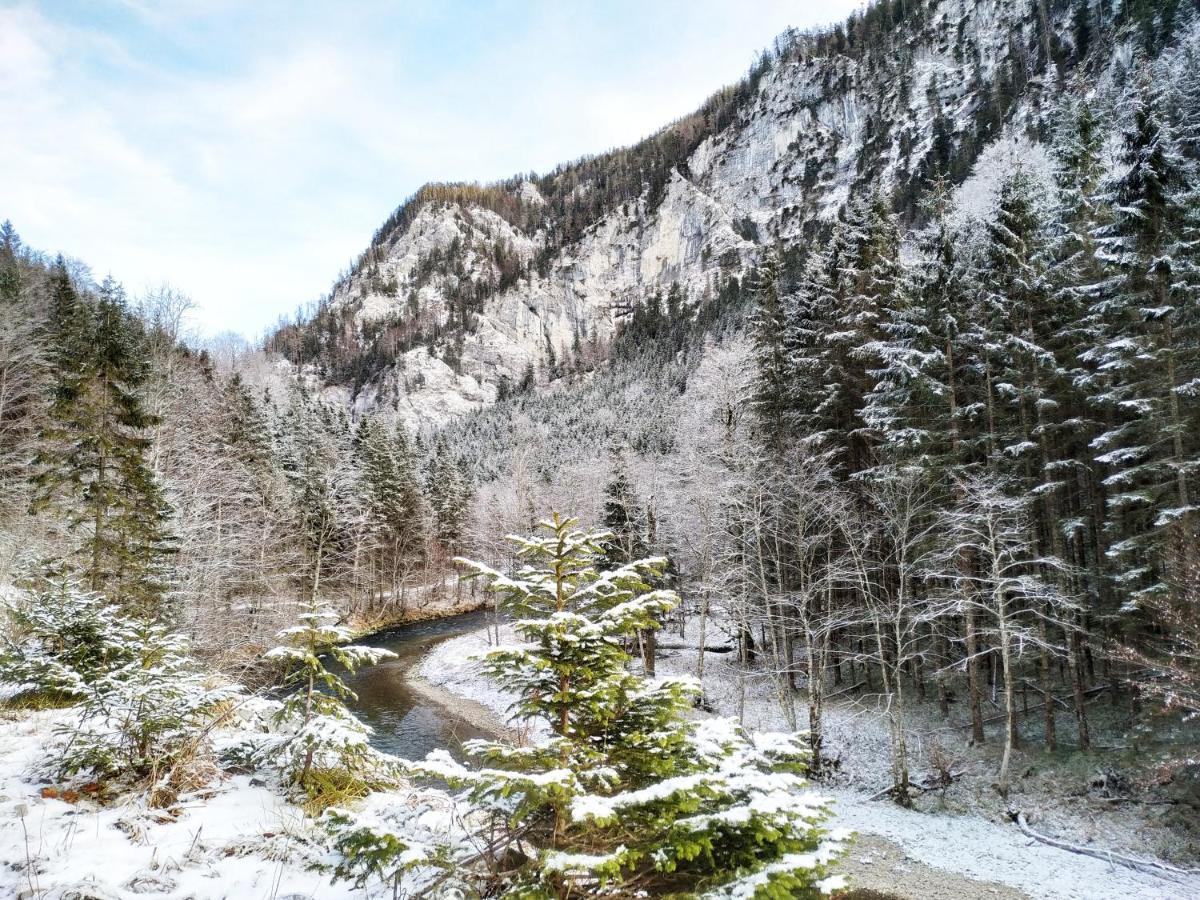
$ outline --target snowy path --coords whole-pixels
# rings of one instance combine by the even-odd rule
[[[1200,876],[1171,881],[1029,841],[1015,826],[970,816],[938,815],[905,810],[887,802],[870,802],[863,793],[847,788],[822,787],[821,791],[836,800],[834,824],[881,837],[901,847],[913,862],[973,879],[1007,885],[1033,897],[1056,900],[1189,900],[1200,896]],[[482,630],[438,644],[414,671],[419,677],[448,691],[481,704],[503,717],[514,698],[484,678],[472,657],[489,649],[488,637]],[[871,864],[869,853],[851,850],[858,866]],[[985,885],[980,885],[979,897],[989,895]],[[720,691],[706,692],[710,699]]]

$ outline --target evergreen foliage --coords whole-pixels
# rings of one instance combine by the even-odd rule
[[[575,521],[557,516],[540,524],[541,535],[517,540],[522,567],[509,577],[477,563],[468,564],[519,618],[515,626],[524,644],[492,651],[485,659],[485,670],[517,693],[517,717],[547,723],[552,736],[532,748],[478,740],[466,748],[483,768],[463,767],[444,753],[434,753],[416,769],[464,788],[491,835],[487,865],[476,873],[481,889],[516,897],[547,897],[632,890],[671,895],[783,897],[818,896],[818,883],[841,846],[822,835],[823,803],[805,792],[800,771],[807,753],[796,735],[746,735],[734,722],[685,718],[697,686],[679,678],[647,681],[629,672],[621,641],[649,627],[679,602],[673,591],[651,590],[647,580],[661,573],[665,560],[652,558],[598,571],[611,535],[577,530]]]
[[[146,458],[151,442],[148,431],[157,419],[146,411],[139,392],[149,373],[140,323],[127,312],[123,289],[110,279],[102,285],[93,305],[79,297],[60,259],[53,274],[49,326],[55,387],[35,466],[35,510],[60,507],[71,532],[76,535],[76,561],[90,588],[121,598],[123,603],[153,610],[167,590],[164,563],[173,548],[169,529],[171,512]]]
[[[357,697],[340,676],[328,668],[325,658],[330,658],[351,674],[361,665],[371,665],[396,655],[387,650],[346,644],[353,634],[347,628],[336,624],[340,616],[326,604],[312,603],[298,617],[298,623],[279,632],[280,644],[266,653],[264,658],[285,668],[283,687],[287,694],[275,717],[276,733],[257,750],[263,759],[279,769],[288,783],[302,790],[310,789],[315,772],[343,774],[364,783],[387,781],[388,767],[368,743],[370,729],[355,718],[345,706],[345,701]]]
[[[17,686],[16,698],[51,701],[76,701],[86,696],[90,686],[102,675],[132,660],[131,633],[126,619],[100,595],[83,590],[76,584],[64,578],[49,578],[36,585],[20,599],[5,606],[7,623],[4,649],[0,656],[0,670],[5,681]]]
[[[221,715],[223,707],[240,694],[238,688],[222,685],[203,673],[188,654],[186,639],[171,633],[166,626],[135,619],[116,619],[114,639],[126,647],[126,657],[88,681],[77,719],[59,728],[64,745],[58,771],[66,776],[89,772],[94,778],[151,779],[151,800],[174,796],[180,766],[195,757],[206,740],[210,724]]]

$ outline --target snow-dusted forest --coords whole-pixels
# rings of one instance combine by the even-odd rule
[[[1185,897],[1200,894],[1200,54],[1200,5],[1190,0],[878,0],[832,30],[783,33],[743,79],[641,143],[495,184],[429,184],[399,207],[321,301],[280,322],[260,343],[195,336],[187,294],[169,285],[133,295],[83,262],[25,245],[15,222],[0,231],[0,897],[172,897]]]

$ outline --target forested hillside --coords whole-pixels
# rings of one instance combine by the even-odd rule
[[[347,600],[346,612],[363,621],[399,617],[412,590],[439,582],[463,532],[470,486],[440,441],[426,447],[390,422],[370,416],[352,422],[346,410],[323,403],[294,380],[271,377],[272,365],[247,355],[235,371],[218,371],[208,353],[187,348],[179,338],[190,300],[168,286],[133,300],[110,278],[97,285],[85,267],[62,258],[50,259],[23,245],[15,229],[5,222],[0,253],[4,324],[0,355],[0,411],[4,489],[0,554],[7,584],[67,565],[90,590],[124,598],[142,611],[188,629],[205,653],[221,653],[229,666],[251,658],[297,598],[322,597],[330,590]],[[236,628],[240,640],[228,641],[229,628]]]

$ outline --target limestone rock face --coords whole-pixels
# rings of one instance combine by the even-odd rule
[[[518,382],[531,366],[537,371],[581,342],[610,340],[623,307],[677,283],[690,303],[708,296],[721,276],[744,273],[768,244],[799,245],[840,213],[851,193],[919,183],[940,127],[965,154],[1028,131],[1034,113],[1053,105],[1054,79],[1035,75],[1043,41],[1038,30],[1038,3],[1049,3],[1054,41],[1069,41],[1069,3],[1053,0],[940,0],[902,22],[888,38],[887,52],[854,56],[835,52],[791,54],[770,65],[730,122],[709,128],[684,163],[668,173],[664,189],[604,208],[565,248],[550,238],[559,224],[537,184],[517,179],[494,189],[505,192],[514,208],[546,213],[537,217],[506,216],[469,201],[425,202],[404,226],[375,242],[353,273],[336,286],[329,304],[365,336],[382,324],[404,321],[420,328],[421,344],[396,355],[395,363],[354,392],[353,404],[362,411],[383,405],[416,425],[437,424],[493,401],[504,381]],[[994,92],[993,78],[1016,68],[1029,73],[1020,101],[986,145],[976,146],[978,127],[972,123]],[[466,328],[454,315],[455,297],[483,297]],[[587,193],[596,184],[580,183],[573,190]]]

